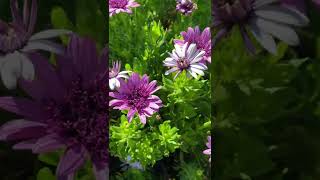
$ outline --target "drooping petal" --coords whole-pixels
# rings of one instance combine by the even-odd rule
[[[1,126],[0,131],[0,140],[17,140],[26,139],[35,138],[39,137],[45,133],[44,129],[43,129],[45,126],[46,125],[38,122],[30,121],[29,121],[22,119],[18,119],[20,120],[16,120],[10,121]]]
[[[36,40],[52,38],[58,37],[62,35],[64,35],[71,34],[72,32],[72,31],[61,29],[49,29],[51,30],[47,30],[39,32],[31,36],[30,39],[31,41]]]
[[[54,135],[50,134],[50,135],[45,136],[41,138],[37,141],[32,149],[33,153],[45,153],[54,151],[63,147],[64,147],[64,144],[60,141],[58,140],[56,135]]]
[[[38,10],[37,0],[32,0],[30,12],[30,16],[28,28],[28,32],[27,30],[29,37],[33,32],[36,24],[37,16],[37,8]]]
[[[16,144],[12,147],[14,150],[29,150],[33,148],[37,139],[30,139],[32,140],[28,140],[20,142]]]
[[[260,9],[255,11],[255,14],[259,16],[260,17],[270,20],[286,24],[289,24],[297,26],[304,26],[308,25],[309,21],[309,20],[305,15],[298,11],[292,8],[288,8],[279,6],[272,5],[274,6],[266,6]]]
[[[106,166],[103,168],[98,168],[94,163],[93,165],[93,170],[96,180],[108,180],[109,178],[109,170],[108,165],[104,165]]]
[[[26,46],[25,45],[23,49],[21,49],[21,51],[26,52],[28,52],[36,50],[42,50],[58,54],[63,54],[64,52],[64,47],[62,45],[46,40],[35,40],[33,41],[29,41]]]
[[[262,19],[263,18],[254,18],[253,20],[252,18],[252,23],[258,27],[258,28],[262,29],[267,33],[269,33],[288,44],[288,45],[292,45],[294,46],[299,44],[299,38],[297,34],[293,29],[288,26],[270,21]]]
[[[273,54],[275,55],[277,52],[277,47],[275,41],[271,35],[264,32],[255,25],[250,23],[249,25],[252,33],[260,44],[268,51]]]
[[[66,151],[60,160],[60,161],[57,168],[57,178],[64,177],[68,176],[68,175],[72,174],[77,170],[84,164],[85,160],[85,150],[83,147],[79,147],[78,146],[71,148],[70,148],[66,150]]]

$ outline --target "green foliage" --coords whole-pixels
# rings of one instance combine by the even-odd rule
[[[37,178],[37,180],[54,180],[56,179],[52,172],[49,168],[45,167],[41,169],[38,171]]]
[[[51,10],[51,21],[54,28],[61,29],[66,29],[71,30],[82,36],[93,38],[97,43],[98,47],[101,48],[105,46],[106,42],[106,38],[107,28],[105,16],[103,12],[105,8],[99,6],[99,1],[97,0],[89,1],[83,0],[79,0],[74,2],[75,8],[75,14],[74,21],[70,20],[70,19],[64,9],[58,6]],[[64,37],[62,39],[65,44],[67,43],[67,39]]]
[[[178,129],[170,126],[170,121],[165,121],[159,125],[159,128],[144,128],[140,122],[136,117],[130,124],[127,119],[124,115],[120,117],[121,122],[119,126],[114,125],[110,127],[110,151],[115,155],[126,161],[129,155],[131,158],[131,162],[140,162],[143,167],[150,165],[154,165],[156,161],[161,159],[165,156],[169,156],[169,154],[175,151],[180,145],[180,136],[178,133]]]
[[[179,174],[181,180],[203,180],[204,178],[204,173],[202,169],[195,164],[194,163],[190,163],[188,164],[182,164],[180,168],[181,168],[181,170]]]

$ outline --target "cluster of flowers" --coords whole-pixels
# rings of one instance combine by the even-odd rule
[[[136,0],[109,0],[109,15],[110,17],[114,15],[122,12],[131,14],[132,12],[132,8],[135,8],[140,6],[140,4],[136,2],[134,1]],[[184,15],[190,15],[193,11],[197,9],[197,4],[195,3],[191,0],[176,0],[177,5],[176,6],[176,10],[180,12]]]
[[[146,124],[146,118],[151,117],[154,113],[159,111],[159,109],[162,105],[162,102],[158,96],[152,95],[161,88],[156,86],[156,80],[149,83],[149,79],[147,75],[145,75],[141,78],[138,73],[134,73],[129,77],[129,71],[120,71],[122,65],[117,61],[113,63],[113,67],[109,69],[109,86],[111,90],[115,90],[115,92],[110,92],[109,95],[114,99],[110,101],[109,105],[114,107],[114,109],[123,110],[128,110],[127,116],[130,123],[135,115],[137,113],[142,124]],[[187,76],[197,78],[204,75],[204,71],[208,69],[207,64],[211,62],[211,33],[209,27],[205,28],[202,33],[198,26],[194,28],[189,27],[187,31],[180,32],[183,39],[174,39],[174,48],[171,53],[168,54],[171,56],[164,60],[164,65],[170,69],[164,73],[167,75],[176,72],[174,79],[183,71],[187,71]],[[133,0],[109,0],[109,15],[110,17],[121,12],[132,14],[132,8],[138,7],[141,5]],[[197,4],[190,0],[177,0],[176,10],[184,15],[190,15],[193,11],[197,9]],[[209,136],[207,145],[210,149],[203,152],[211,157],[211,136]]]

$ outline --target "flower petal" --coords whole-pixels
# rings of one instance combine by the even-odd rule
[[[61,142],[57,140],[57,136],[55,135],[50,134],[50,135],[45,136],[39,139],[36,143],[32,149],[33,153],[45,153],[57,150],[58,149],[64,147],[64,144]]]
[[[35,40],[46,39],[57,37],[63,35],[71,34],[72,32],[72,31],[61,29],[49,29],[51,30],[47,30],[39,32],[31,36],[30,39],[31,41]]]
[[[273,5],[271,6],[266,6],[262,8],[255,11],[255,14],[260,17],[270,20],[282,23],[287,24],[298,26],[304,26],[308,25],[309,21],[309,20],[305,15],[298,11],[293,8],[278,6],[280,5]]]
[[[37,40],[33,41],[29,41],[27,44],[21,51],[26,52],[32,51],[35,50],[42,50],[58,54],[63,54],[64,52],[64,47],[62,45],[46,40]]]
[[[10,121],[1,126],[0,131],[0,140],[18,140],[23,139],[36,138],[42,136],[45,132],[46,131],[42,128],[46,126],[45,125],[41,123],[32,121],[28,121],[23,119],[18,119],[20,120],[16,120]]]
[[[82,147],[77,146],[72,148],[67,149],[65,153],[60,160],[60,161],[57,168],[57,176],[58,180],[60,177],[65,177],[69,175],[74,173],[77,170],[84,164],[85,160],[85,149]]]
[[[253,18],[251,22],[252,23],[258,27],[259,29],[263,29],[266,33],[269,33],[274,36],[283,41],[289,45],[293,45],[294,46],[299,44],[299,39],[297,34],[293,29],[288,26],[270,21],[260,18]]]

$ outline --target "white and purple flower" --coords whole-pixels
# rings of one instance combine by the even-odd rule
[[[110,17],[114,15],[122,12],[130,14],[132,13],[132,8],[138,7],[141,5],[133,0],[109,0],[109,15]]]
[[[197,47],[194,43],[189,45],[187,41],[183,46],[176,44],[175,45],[175,49],[170,53],[170,57],[166,58],[164,61],[164,66],[172,68],[165,72],[165,75],[167,75],[174,72],[178,72],[177,73],[174,77],[175,79],[181,72],[186,71],[188,76],[190,75],[196,79],[199,75],[203,76],[204,74],[204,70],[207,70],[207,66],[201,62],[203,60],[205,53],[205,51],[197,49]]]
[[[159,111],[160,107],[162,107],[162,103],[161,99],[157,96],[153,94],[161,88],[156,85],[157,83],[155,80],[149,83],[149,78],[146,74],[141,77],[137,73],[133,73],[130,78],[126,81],[120,78],[120,88],[115,92],[110,92],[109,95],[116,99],[110,100],[109,105],[114,107],[114,109],[124,110],[128,110],[127,116],[130,123],[137,112],[140,119],[141,123],[146,124],[146,118],[151,117],[154,113]]]
[[[121,67],[121,65],[119,61],[115,61],[117,62],[113,62],[113,64],[112,68],[109,68],[109,86],[111,90],[112,90],[116,89],[120,87],[120,83],[119,79],[122,78],[127,79],[129,78],[128,73],[131,71],[120,71]]]
[[[206,145],[208,149],[204,150],[203,153],[204,154],[209,155],[209,162],[211,162],[211,136],[208,136],[207,140],[208,138],[208,143],[207,141]]]
[[[37,15],[37,0],[24,0],[23,14],[19,12],[19,6],[17,0],[10,0],[12,18],[12,22],[8,23],[0,20],[0,69],[2,81],[5,86],[9,89],[12,89],[16,87],[17,81],[21,77],[28,80],[33,80],[34,76],[34,67],[29,58],[30,54],[38,50],[43,50],[54,53],[61,54],[64,52],[63,46],[48,40],[50,38],[58,37],[58,36],[71,33],[70,31],[58,29],[52,30],[47,30],[39,32],[33,35],[36,23]]]
[[[177,0],[176,10],[180,12],[184,15],[190,15],[193,11],[197,9],[197,4],[195,3],[191,0]]]
[[[185,33],[185,31],[181,32],[181,37],[182,35],[183,39],[175,39],[174,42],[176,44],[181,45],[181,46],[187,42],[190,44],[194,43],[196,44],[198,49],[205,51],[205,54],[203,59],[203,63],[207,62],[210,63],[211,63],[211,35],[210,28],[208,27],[203,30],[203,32],[202,33],[197,25],[194,29],[190,27],[188,29]]]

